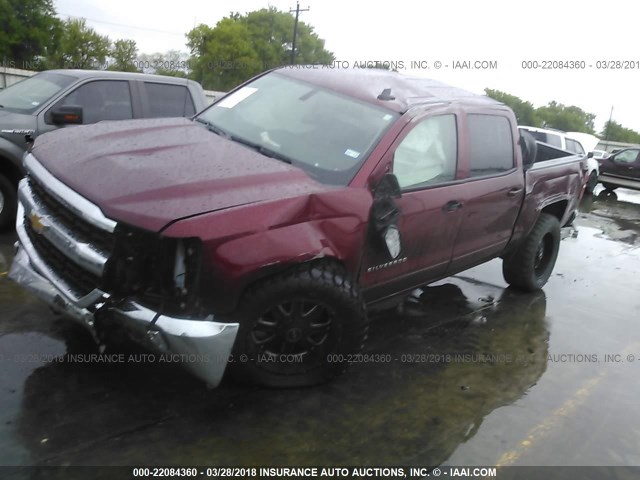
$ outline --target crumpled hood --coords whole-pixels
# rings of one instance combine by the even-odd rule
[[[91,126],[69,127],[37,137],[32,153],[55,177],[86,198],[99,206],[107,217],[149,230],[159,231],[169,223],[185,217],[247,204],[325,191],[331,188],[315,182],[301,170],[274,159],[268,158],[249,148],[208,131],[203,126],[186,118],[101,122]]]

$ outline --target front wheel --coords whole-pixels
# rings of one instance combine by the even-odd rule
[[[233,351],[233,361],[229,366],[231,375],[238,380],[271,387],[296,387],[314,385],[324,382],[341,373],[347,368],[349,355],[360,351],[366,338],[367,320],[360,294],[345,270],[340,266],[326,262],[313,262],[296,267],[289,272],[264,281],[252,289],[242,298],[239,315],[240,327]]]
[[[510,285],[525,291],[534,291],[543,287],[548,280],[554,267],[559,250],[560,240],[560,225],[558,219],[553,215],[542,213],[530,233],[515,252],[503,260],[503,276]]]
[[[15,186],[8,178],[0,173],[0,231],[7,230],[12,225],[15,218],[17,203],[17,195]]]

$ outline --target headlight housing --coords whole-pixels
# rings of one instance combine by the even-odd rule
[[[197,299],[200,277],[201,254],[202,248],[200,238],[186,238],[180,239],[164,237],[155,233],[123,226],[119,226],[116,235],[116,245],[113,253],[107,264],[106,275],[107,291],[113,293],[115,297],[132,297],[151,307],[157,308],[161,306],[168,311],[177,312],[190,310]]]

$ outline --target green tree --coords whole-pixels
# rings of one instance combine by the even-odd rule
[[[137,56],[137,51],[136,41],[124,39],[119,39],[114,42],[110,52],[111,61],[109,65],[109,70],[123,71],[128,72],[135,72],[139,71],[135,63]]]
[[[33,68],[39,57],[48,55],[57,42],[60,32],[61,24],[60,20],[56,18],[52,0],[0,0],[0,63],[11,68]]]
[[[201,83],[204,88],[226,91],[261,71],[258,56],[249,38],[249,31],[246,25],[230,18],[220,20],[214,29],[202,24],[188,34],[188,45],[193,55],[191,60],[193,70],[192,77]]]
[[[265,70],[290,63],[294,22],[294,17],[271,7],[243,15],[236,13],[232,13],[218,22],[214,28],[202,24],[190,31],[187,35],[191,56],[192,78],[202,83],[205,88],[220,90],[227,90]],[[324,48],[324,40],[320,39],[311,27],[299,21],[296,45],[296,63],[331,64],[334,60],[333,54]]]
[[[578,107],[574,106],[566,106],[552,100],[547,106],[538,108],[536,113],[543,123],[543,126],[557,129],[565,131],[569,131],[582,132],[591,134],[595,133],[594,122],[596,115],[584,111]]]
[[[51,67],[64,68],[87,69],[100,69],[104,68],[106,59],[110,52],[110,41],[108,37],[98,34],[92,27],[87,27],[85,19],[82,18],[78,19],[68,19],[63,23],[62,33],[57,51],[48,59],[48,63]]]
[[[526,125],[536,127],[540,125],[540,120],[536,114],[536,110],[532,103],[523,100],[516,96],[497,90],[485,88],[485,94],[489,97],[494,99],[508,106],[514,111],[519,125]]]
[[[640,133],[631,129],[623,127],[622,125],[614,121],[606,121],[600,136],[603,140],[606,139],[606,140],[630,143],[640,143]]]

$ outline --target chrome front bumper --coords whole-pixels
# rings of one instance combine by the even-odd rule
[[[123,303],[108,310],[109,316],[132,332],[132,337],[161,354],[179,354],[178,358],[187,370],[211,386],[217,386],[222,379],[238,329],[238,324],[219,323],[214,320],[212,315],[200,320],[186,319],[160,315],[152,325],[157,313],[133,301],[124,301]],[[108,298],[107,293],[98,298],[93,305],[79,306],[66,298],[52,283],[34,268],[24,245],[19,244],[9,275],[11,279],[30,291],[57,311],[77,321],[89,329],[93,336],[97,339],[95,328],[93,311],[105,303]]]

